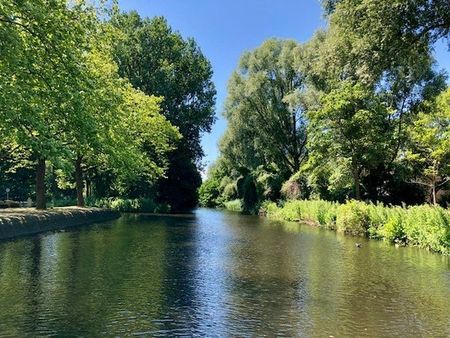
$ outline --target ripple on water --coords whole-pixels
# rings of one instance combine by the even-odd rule
[[[129,216],[103,225],[0,243],[0,336],[205,336],[363,336],[367,337],[398,336],[450,336],[450,266],[448,258],[409,248],[395,248],[378,241],[362,241],[362,248],[355,248],[355,239],[303,225],[274,223],[262,218],[199,209],[194,215],[179,217]]]

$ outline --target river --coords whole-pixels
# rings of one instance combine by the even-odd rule
[[[396,336],[450,336],[450,258],[413,248],[397,248],[386,243],[342,236],[333,232],[293,223],[279,223],[263,218],[205,209],[199,209],[192,214],[175,216],[127,215],[115,221],[63,232],[50,233],[0,243],[0,336],[176,336],[281,336],[320,337],[365,336],[369,337]]]

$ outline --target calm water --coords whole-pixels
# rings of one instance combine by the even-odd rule
[[[44,335],[67,336],[193,335],[208,336],[312,336],[316,337],[365,336],[450,336],[450,264],[448,258],[415,249],[393,247],[378,241],[364,242],[361,249],[355,247],[356,240],[330,232],[290,223],[274,223],[262,218],[199,209],[195,214],[175,217],[127,216],[113,222],[66,232],[54,233],[0,243],[0,336],[29,336]]]

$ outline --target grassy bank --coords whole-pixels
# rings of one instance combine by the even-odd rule
[[[416,246],[444,254],[450,254],[450,211],[443,208],[426,205],[407,207],[389,207],[382,204],[375,204],[353,201],[342,204],[319,200],[313,201],[300,200],[286,202],[282,207],[278,206],[274,203],[265,203],[263,207],[268,217],[291,221],[304,221],[313,222],[321,227],[352,235],[386,240],[393,243]]]

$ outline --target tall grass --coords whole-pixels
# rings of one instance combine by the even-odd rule
[[[450,211],[440,207],[427,205],[406,207],[395,207],[355,201],[349,201],[343,204],[319,200],[308,201],[304,200],[290,201],[279,207],[274,203],[267,203],[262,206],[269,217],[291,221],[313,221],[319,226],[347,234],[381,239],[404,245],[412,245],[428,249],[428,250],[445,254],[450,254]]]

